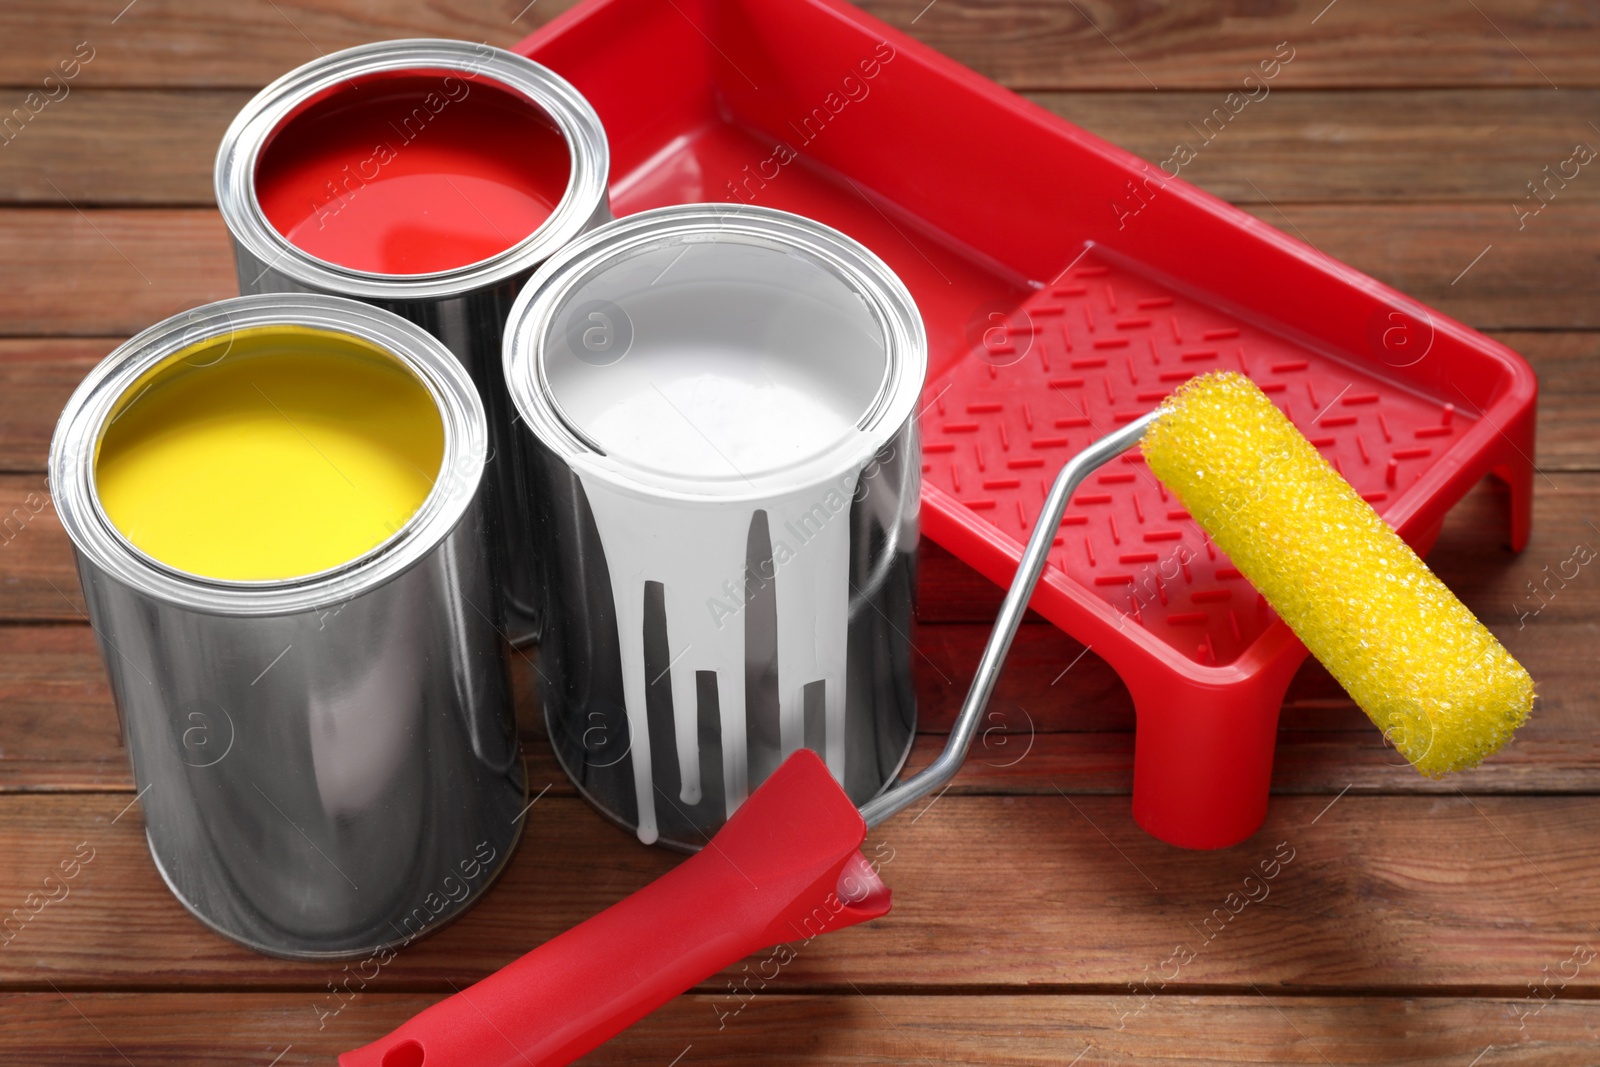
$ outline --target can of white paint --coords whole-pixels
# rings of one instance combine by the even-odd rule
[[[541,648],[542,698],[550,740],[565,770],[592,804],[646,841],[696,849],[791,751],[813,747],[858,805],[895,777],[909,750],[916,720],[910,666],[920,455],[913,410],[926,373],[926,337],[909,291],[872,252],[832,228],[782,211],[724,204],[671,206],[608,223],[556,253],[531,279],[509,315],[504,356],[509,393],[529,429],[536,556],[543,566],[548,620]]]

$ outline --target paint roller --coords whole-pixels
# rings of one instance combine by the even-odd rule
[[[1524,669],[1259,390],[1240,374],[1220,373],[1193,379],[1158,409],[1094,443],[1061,469],[1026,549],[945,750],[930,766],[856,810],[813,752],[799,749],[757,789],[704,849],[659,880],[469,988],[429,1008],[383,1039],[339,1057],[342,1067],[483,1067],[567,1064],[698,982],[772,943],[801,941],[886,914],[891,895],[860,851],[866,830],[948,783],[964,759],[1072,494],[1087,475],[1141,439],[1147,464],[1404,755],[1429,776],[1475,765],[1504,744],[1531,709],[1534,685]]]

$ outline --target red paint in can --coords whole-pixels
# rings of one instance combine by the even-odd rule
[[[554,122],[531,100],[481,77],[449,70],[411,70],[372,73],[343,81],[290,113],[269,136],[256,165],[255,184],[260,204],[272,226],[299,248],[325,261],[350,269],[392,275],[416,275],[456,269],[499,254],[529,236],[548,218],[567,189],[571,167],[568,145]]]

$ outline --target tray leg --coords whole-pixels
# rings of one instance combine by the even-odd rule
[[[1265,819],[1271,782],[1279,709],[1290,678],[1301,657],[1286,655],[1287,669],[1267,670],[1243,684],[1209,686],[1169,675],[1130,682],[1137,715],[1132,815],[1142,828],[1163,842],[1190,849],[1219,849],[1239,843],[1255,832]]]
[[[1509,460],[1493,467],[1490,472],[1509,487],[1510,533],[1510,547],[1513,552],[1520,552],[1525,548],[1530,536],[1533,516],[1533,483],[1535,472],[1532,464],[1514,454]]]
[[[1535,437],[1535,407],[1531,403],[1524,411],[1517,413],[1509,423],[1500,428],[1497,453],[1491,459],[1489,472],[1507,485],[1509,492],[1510,522],[1510,549],[1521,553],[1530,538],[1533,514],[1533,483],[1536,472],[1534,463]]]

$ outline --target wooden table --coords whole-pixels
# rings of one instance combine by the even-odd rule
[[[1133,711],[1120,683],[1092,654],[1044,623],[1026,625],[1006,670],[992,723],[953,789],[919,816],[894,819],[872,835],[898,902],[889,918],[813,942],[762,988],[738,968],[681,998],[589,1058],[614,1064],[873,1063],[1576,1065],[1600,1063],[1600,822],[1595,653],[1600,566],[1572,567],[1600,542],[1595,403],[1600,385],[1600,171],[1530,191],[1582,145],[1600,144],[1600,9],[1527,0],[1226,0],[1128,5],[1095,0],[871,0],[873,13],[1155,163],[1282,41],[1296,59],[1184,175],[1322,249],[1503,340],[1533,361],[1543,384],[1534,540],[1520,558],[1507,552],[1503,490],[1484,484],[1451,514],[1431,562],[1534,674],[1541,697],[1532,723],[1483,769],[1434,783],[1411,771],[1315,663],[1300,672],[1284,708],[1271,816],[1256,837],[1221,853],[1184,853],[1148,838],[1129,818]],[[518,661],[532,783],[550,785],[508,874],[466,919],[407,950],[363,990],[342,967],[264,960],[203,930],[164,889],[145,851],[137,802],[67,546],[42,477],[49,432],[73,384],[121,339],[172,312],[235,293],[228,242],[210,197],[213,151],[226,122],[259,85],[319,53],[377,38],[444,34],[511,45],[568,0],[248,0],[12,0],[0,14],[0,118],[12,114],[0,156],[0,917],[61,897],[5,931],[0,956],[0,1061],[7,1064],[324,1063],[646,883],[676,861],[606,826],[569,788],[537,734],[527,662]],[[918,643],[923,761],[941,744],[998,600],[992,586],[928,545]],[[77,51],[78,73],[35,114],[10,112]],[[44,880],[71,856],[91,855],[68,883]]]

